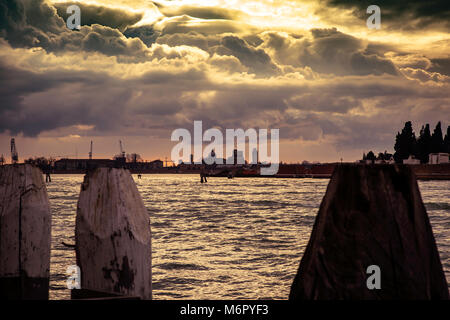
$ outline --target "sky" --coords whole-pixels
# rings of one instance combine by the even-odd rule
[[[426,122],[433,128],[439,120],[445,130],[450,123],[450,4],[447,0],[437,1],[293,0],[289,1],[267,0],[182,0],[174,1],[120,0],[51,1],[47,0],[0,0],[0,153],[10,160],[10,138],[15,136],[20,160],[33,156],[87,158],[91,139],[94,145],[94,158],[110,158],[119,153],[119,139],[127,153],[137,153],[147,160],[169,157],[175,143],[170,140],[172,131],[179,128],[192,130],[194,120],[203,120],[203,129],[280,129],[280,159],[285,162],[318,161],[356,161],[368,150],[393,152],[395,135],[407,121],[412,121],[416,134]],[[66,7],[76,3],[81,9],[81,30],[68,30]],[[381,29],[369,29],[366,24],[368,5],[377,4],[381,10]]]

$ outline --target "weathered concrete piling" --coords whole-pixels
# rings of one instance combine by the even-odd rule
[[[449,295],[447,284],[430,224],[418,187],[415,176],[407,166],[375,166],[341,165],[336,168],[331,179],[317,215],[310,239],[291,288],[290,299],[448,299]],[[367,281],[371,274],[366,271],[371,264],[380,267],[380,289],[368,288]]]
[[[51,243],[51,216],[49,202],[46,188],[41,170],[31,165],[8,165],[0,167],[0,299],[48,299],[49,292],[50,247]]]
[[[81,270],[81,288],[93,291],[139,297],[143,299],[151,299],[152,295],[151,278],[151,237],[149,216],[129,170],[108,168],[100,168],[86,174],[81,189],[77,210],[75,237],[76,241],[76,255],[77,263]]]

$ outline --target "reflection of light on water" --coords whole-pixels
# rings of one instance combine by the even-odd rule
[[[304,249],[309,239],[312,226],[327,185],[328,180],[300,179],[243,179],[209,178],[207,184],[200,185],[198,175],[143,175],[141,179],[134,178],[151,217],[153,261],[153,299],[286,299]],[[50,298],[55,299],[66,299],[71,296],[65,286],[67,265],[75,264],[75,250],[62,246],[61,241],[73,243],[76,204],[83,175],[55,175],[48,189],[53,213],[52,228],[51,285]],[[429,214],[447,278],[450,284],[450,181],[428,181],[419,183],[422,195]]]

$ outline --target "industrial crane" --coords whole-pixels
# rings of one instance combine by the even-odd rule
[[[124,151],[122,146],[122,142],[123,141],[119,140],[120,149],[120,153],[122,158],[125,158],[125,151]]]
[[[126,160],[126,155],[124,150],[123,149],[122,142],[123,141],[119,140],[120,152],[121,153],[115,156],[114,155],[114,159],[120,163],[125,164]]]
[[[15,139],[13,137],[11,140],[11,162],[12,164],[16,164],[18,161],[18,154],[15,143]]]
[[[93,150],[93,141],[91,141],[90,148],[89,156],[89,160],[92,160]]]

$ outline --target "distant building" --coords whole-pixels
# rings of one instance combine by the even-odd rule
[[[114,160],[106,159],[61,159],[55,162],[54,167],[57,170],[83,170],[92,169],[100,167],[114,167],[116,163]]]
[[[246,162],[244,156],[243,151],[239,151],[236,149],[234,149],[233,154],[231,157],[227,158],[226,164],[241,165],[246,164]]]
[[[202,161],[203,164],[213,165],[214,164],[221,164],[224,162],[220,162],[221,160],[223,161],[223,159],[217,158],[216,155],[215,150],[213,149],[208,157],[204,158]]]
[[[259,162],[258,150],[255,147],[252,152],[252,160],[251,158],[252,164],[258,164]]]
[[[403,162],[403,164],[408,164],[413,165],[420,164],[420,160],[419,159],[415,159],[411,154],[408,159],[404,159]]]
[[[159,160],[154,160],[156,161],[152,161],[148,164],[150,164],[151,168],[158,169],[159,169],[164,167],[164,165],[163,161]]]
[[[390,155],[389,158],[385,159],[379,159],[375,160],[375,164],[395,164],[395,161],[392,155]],[[420,159],[419,162],[420,164]]]
[[[429,155],[429,164],[437,164],[448,163],[450,162],[449,158],[450,154],[448,153],[432,153],[430,154]]]

